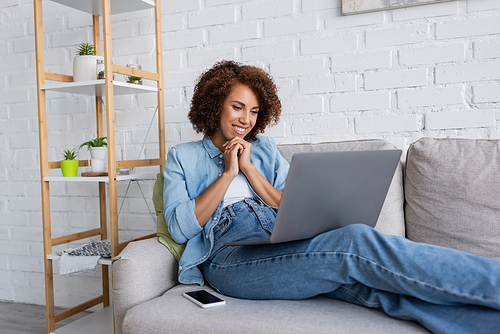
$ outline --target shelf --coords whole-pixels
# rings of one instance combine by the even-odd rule
[[[113,310],[111,306],[107,306],[109,307],[104,308],[89,315],[79,319],[67,325],[55,330],[50,333],[52,334],[86,334],[90,333],[95,334],[109,334],[114,332],[113,321]]]
[[[74,177],[54,176],[47,176],[49,177],[44,177],[44,181],[65,182],[104,182],[109,183],[109,176],[93,177],[84,177],[78,176]],[[134,173],[129,175],[117,175],[116,180],[119,181],[130,180],[134,180],[155,179],[157,174],[158,173]]]
[[[103,258],[101,257],[98,262],[99,265],[111,265],[112,263],[112,259],[110,258]],[[53,254],[49,254],[48,256],[47,254],[47,259],[54,260],[58,261],[60,259],[61,255]]]
[[[65,83],[67,82],[56,82],[47,84],[40,87],[40,90],[61,92],[94,96],[105,96],[105,83],[104,78],[100,80],[85,81]],[[133,84],[119,81],[113,81],[113,91],[114,95],[119,95],[140,94],[158,92],[156,87]]]
[[[33,0],[34,20],[37,88],[39,145],[40,169],[43,176],[41,182],[45,287],[45,295],[47,307],[47,334],[88,334],[110,334],[114,333],[113,308],[108,307],[71,323],[56,330],[56,323],[71,314],[77,314],[87,308],[110,304],[110,271],[111,259],[100,258],[98,262],[101,266],[102,295],[68,309],[62,314],[56,315],[54,307],[54,270],[52,260],[60,261],[61,255],[53,247],[93,237],[109,238],[112,257],[117,256],[122,246],[128,242],[120,243],[118,217],[120,212],[118,206],[118,182],[125,181],[126,190],[122,202],[122,206],[131,183],[135,183],[143,195],[140,182],[131,182],[137,180],[155,180],[157,173],[151,167],[160,167],[161,171],[166,160],[163,79],[163,66],[161,20],[161,0]],[[57,161],[49,161],[47,152],[51,152],[48,141],[47,111],[48,103],[47,98],[68,98],[68,94],[73,94],[75,98],[84,96],[95,103],[96,137],[116,138],[116,116],[113,100],[118,96],[129,96],[144,94],[156,95],[157,102],[158,144],[159,151],[157,159],[137,159],[130,162],[116,160],[116,146],[114,142],[108,145],[108,163],[113,177],[63,177]],[[102,55],[109,67],[110,72],[116,71],[111,81],[111,72],[105,79],[97,80],[95,76],[88,77],[94,80],[73,82],[73,76],[45,71],[43,21],[42,8],[46,1],[52,1],[55,7],[66,6],[63,11],[75,10],[86,14],[92,21],[92,40],[94,45],[104,45]],[[155,55],[157,73],[146,71],[135,71],[112,63],[113,54],[112,45],[112,20],[111,15],[141,11],[154,19]],[[98,185],[95,190],[98,197],[99,227],[74,234],[52,237],[50,204],[51,200],[49,182],[80,182],[79,187],[91,183]],[[129,175],[114,175],[114,169],[128,164],[138,165],[128,170],[133,172]],[[125,82],[127,74],[122,73],[128,73],[144,79],[146,85],[138,85]],[[90,163],[84,164],[80,171],[90,170]]]
[[[154,9],[154,0],[110,0],[111,15],[130,12],[147,9]],[[52,1],[75,9],[97,16],[102,16],[102,5],[101,0],[50,0]]]

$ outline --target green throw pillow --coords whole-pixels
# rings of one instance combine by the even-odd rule
[[[159,239],[160,243],[167,247],[172,254],[178,263],[185,248],[186,244],[179,244],[174,241],[170,234],[164,217],[163,210],[163,188],[164,178],[162,174],[158,172],[156,181],[154,187],[152,200],[154,205],[157,218],[157,235]]]

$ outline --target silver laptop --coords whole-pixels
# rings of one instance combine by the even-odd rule
[[[374,227],[377,221],[390,185],[401,156],[402,150],[374,150],[372,151],[353,151],[297,153],[293,155],[283,194],[270,238],[226,243],[224,245],[250,245],[273,244],[313,238],[322,233],[349,225],[361,223]]]

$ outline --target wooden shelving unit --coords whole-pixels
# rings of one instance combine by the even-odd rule
[[[117,168],[156,166],[162,171],[165,160],[165,147],[162,50],[161,33],[161,0],[50,0],[92,15],[93,29],[93,41],[96,55],[101,55],[100,41],[101,43],[99,17],[102,17],[103,44],[104,48],[105,79],[80,82],[73,82],[72,76],[45,71],[43,36],[42,0],[34,0],[34,7],[37,89],[40,157],[45,279],[47,322],[47,333],[81,333],[74,328],[81,328],[81,323],[95,326],[85,329],[85,333],[109,333],[112,326],[112,311],[110,307],[109,268],[111,261],[102,259],[102,295],[57,314],[54,310],[54,289],[52,261],[59,260],[52,247],[99,235],[102,240],[110,240],[112,257],[116,256],[131,241],[119,242],[118,226],[117,181],[150,178],[155,175],[146,174],[116,175]],[[49,176],[49,170],[61,168],[59,161],[49,161],[48,154],[46,96],[49,91],[95,96],[97,137],[107,136],[108,148],[108,176],[94,178]],[[124,160],[116,161],[114,95],[152,93],[157,92],[158,112],[158,158],[152,159]],[[134,69],[112,63],[111,25],[111,15],[121,13],[132,12],[145,9],[154,9],[156,53],[156,73]],[[96,193],[99,197],[100,213],[99,226],[94,229],[60,237],[53,238],[51,231],[50,196],[50,182],[96,182]],[[104,308],[100,315],[91,315],[98,320],[84,320],[70,328],[62,328],[55,331],[55,323],[101,303]],[[130,84],[113,80],[113,73],[137,76],[157,83],[154,87]],[[102,331],[98,331],[95,327],[97,323],[103,323]],[[88,161],[79,161],[79,167],[88,166]],[[134,240],[146,239],[155,235],[151,234]],[[106,107],[103,111],[103,97],[106,97]],[[107,216],[109,212],[109,237],[107,226]],[[106,134],[104,130],[104,118],[106,122]],[[109,202],[109,208],[106,207],[106,198]],[[109,187],[106,196],[106,183]]]

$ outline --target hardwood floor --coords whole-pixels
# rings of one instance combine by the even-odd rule
[[[45,306],[4,302],[0,302],[0,333],[5,334],[42,334],[46,333]],[[84,316],[89,314],[91,312],[83,312],[57,323],[55,328],[59,328]],[[60,312],[64,309],[56,309],[56,313]]]

